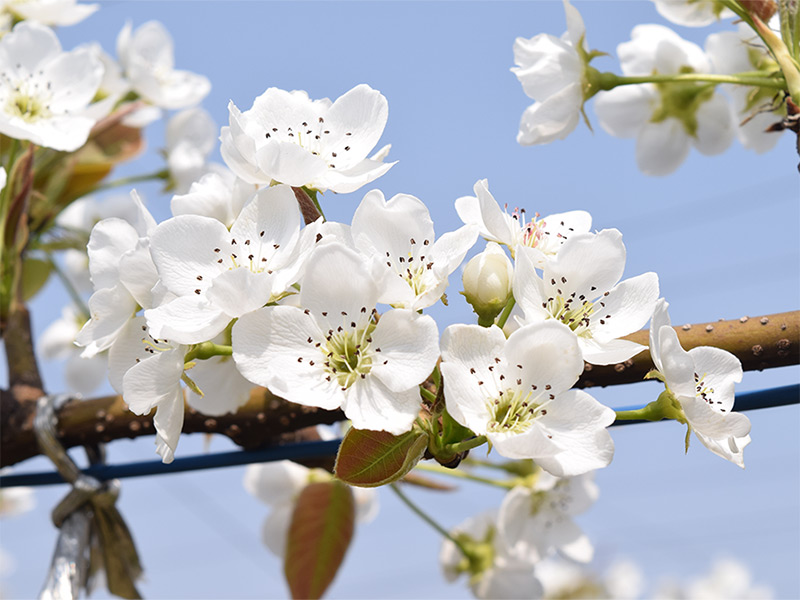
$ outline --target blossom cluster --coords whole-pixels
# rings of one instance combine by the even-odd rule
[[[564,0],[568,30],[561,39],[545,33],[529,39],[519,37],[513,46],[516,66],[512,68],[527,95],[535,101],[522,115],[517,140],[522,145],[546,144],[566,137],[576,128],[587,101],[596,96],[595,111],[600,126],[613,137],[636,138],[636,159],[639,169],[647,175],[665,175],[673,172],[684,162],[692,147],[704,155],[722,154],[736,137],[745,148],[761,153],[777,144],[779,125],[788,110],[775,94],[782,82],[769,79],[783,68],[797,71],[796,64],[779,65],[774,57],[781,54],[781,40],[771,32],[780,30],[777,15],[765,26],[776,10],[771,1],[744,6],[737,30],[709,34],[704,48],[684,39],[665,25],[639,24],[631,32],[631,40],[616,47],[623,76],[600,72],[589,62],[606,53],[588,49],[584,23],[576,8]],[[717,0],[654,0],[659,14],[676,25],[701,27],[736,15]]]

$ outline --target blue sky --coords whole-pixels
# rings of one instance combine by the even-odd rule
[[[559,35],[566,29],[561,2],[182,2],[109,2],[83,24],[58,31],[65,48],[95,39],[113,54],[116,34],[128,18],[136,26],[154,18],[162,21],[175,38],[176,66],[208,75],[214,88],[203,104],[220,126],[226,123],[229,99],[245,110],[268,86],[306,90],[312,98],[338,96],[362,81],[381,91],[389,101],[389,121],[380,144],[392,143],[390,158],[401,161],[375,184],[389,197],[403,191],[427,202],[439,234],[460,226],[452,203],[485,177],[497,201],[545,214],[574,209],[591,211],[595,228],[616,227],[622,231],[628,252],[626,277],[656,270],[675,324],[797,310],[800,298],[799,198],[794,141],[787,134],[770,154],[754,155],[736,144],[719,157],[705,157],[694,152],[676,174],[665,178],[648,178],[636,170],[633,140],[612,139],[601,130],[588,106],[594,134],[582,124],[567,140],[542,147],[520,147],[514,142],[520,115],[530,101],[511,72],[513,39],[543,32]],[[650,582],[669,575],[685,580],[708,571],[714,556],[734,556],[749,565],[757,581],[772,586],[778,598],[800,596],[796,565],[800,563],[800,448],[797,406],[750,412],[753,442],[745,451],[745,472],[711,454],[696,442],[684,456],[682,428],[671,422],[614,429],[616,460],[596,476],[602,490],[598,503],[578,520],[596,544],[598,570],[620,556],[637,560]],[[267,510],[241,488],[242,468],[124,481],[120,506],[136,539],[147,575],[141,590],[147,598],[285,597],[280,564],[261,546],[258,533]],[[446,584],[439,574],[437,536],[396,501],[391,493],[382,490],[378,521],[361,528],[329,595],[333,598],[466,597],[466,587]],[[17,569],[1,585],[14,598],[38,593],[56,538],[48,512],[66,491],[58,485],[37,491],[38,509],[21,517],[1,522],[2,547],[16,557]],[[613,56],[617,44],[628,40],[635,23],[663,23],[650,2],[575,2],[586,22],[588,45],[612,54],[592,64],[602,70],[620,71]],[[408,490],[442,524],[452,527],[468,516],[500,504],[502,492],[473,484],[449,494]],[[610,405],[643,404],[655,398],[656,386],[646,383],[592,391],[599,400]],[[52,282],[33,305],[37,333],[58,317],[66,295]],[[150,172],[163,166],[155,151],[163,145],[163,126],[148,129],[148,154],[119,170],[119,175]],[[739,390],[753,390],[798,382],[797,367],[747,374]],[[111,462],[156,458],[151,439],[115,442],[109,449]],[[460,300],[457,276],[449,289],[450,307],[433,311],[441,329],[452,322],[472,322],[471,310]],[[323,196],[327,217],[348,222],[367,187],[353,194]],[[153,184],[140,187],[157,219],[168,217],[168,200]],[[179,456],[203,451],[203,437],[183,436]],[[63,384],[57,365],[44,370],[48,388],[55,391]],[[681,35],[701,44],[711,29],[676,28]],[[29,461],[18,470],[46,469],[44,461]],[[210,443],[212,452],[230,448],[224,439]]]

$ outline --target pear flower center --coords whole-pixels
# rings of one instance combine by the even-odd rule
[[[492,400],[488,406],[490,417],[487,427],[487,432],[498,433],[522,433],[528,430],[537,416],[542,413],[541,406],[534,401],[534,392],[517,389],[508,389],[499,392],[499,397]]]
[[[432,278],[429,272],[433,269],[434,263],[426,257],[425,253],[430,245],[430,240],[424,239],[419,244],[415,238],[410,238],[410,250],[404,255],[393,256],[390,252],[386,251],[386,263],[387,267],[394,270],[400,278],[404,280],[412,289],[415,296],[419,296],[432,286]]]
[[[696,397],[701,399],[712,407],[721,412],[726,412],[725,408],[719,408],[714,405],[719,405],[723,402],[714,400],[713,396],[715,392],[713,388],[707,385],[704,380],[707,374],[700,376],[696,373],[694,373],[695,387]]]
[[[312,155],[321,157],[330,169],[335,169],[337,161],[344,158],[351,150],[349,139],[353,132],[346,132],[343,137],[332,130],[330,125],[326,124],[324,117],[320,116],[315,121],[311,119],[286,127],[270,126],[265,126],[265,139],[293,143],[309,151]]]
[[[573,291],[567,294],[559,285],[555,278],[551,278],[550,283],[555,289],[555,294],[542,303],[542,307],[548,312],[550,318],[560,321],[569,327],[578,337],[591,338],[592,334],[590,328],[593,319],[597,319],[602,326],[613,316],[609,314],[602,315],[607,304],[601,299],[593,301],[587,300],[586,294],[578,294],[578,291]],[[568,278],[561,276],[560,285],[565,286]],[[591,292],[595,292],[597,287],[591,286]],[[607,297],[610,292],[604,292],[603,297]]]
[[[12,82],[4,72],[0,77],[12,90],[6,101],[6,112],[12,116],[20,118],[24,121],[30,123],[49,118],[52,114],[49,103],[51,94],[49,92],[51,86],[50,82],[41,82],[32,73],[23,81]]]
[[[309,337],[308,342],[314,344],[323,355],[322,363],[326,374],[325,380],[330,381],[335,380],[344,392],[351,386],[359,379],[365,379],[378,359],[375,353],[380,353],[381,349],[377,347],[373,348],[371,335],[376,325],[370,321],[358,323],[354,320],[350,320],[346,312],[342,311],[343,324],[334,329],[329,329],[323,341],[314,343],[313,338]],[[361,309],[362,316],[368,312],[365,307]],[[323,317],[327,317],[327,313],[323,313]]]

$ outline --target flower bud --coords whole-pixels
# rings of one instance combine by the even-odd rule
[[[505,307],[511,295],[511,288],[513,272],[512,264],[499,245],[493,242],[489,242],[485,251],[472,258],[465,267],[462,278],[464,289],[463,294],[478,316],[481,324],[488,323],[494,319]]]

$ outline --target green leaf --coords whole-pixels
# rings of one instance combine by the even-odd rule
[[[366,487],[375,487],[396,481],[406,475],[421,459],[428,445],[428,434],[416,428],[398,437],[383,431],[349,429],[340,446],[334,471],[339,479],[353,486]]]
[[[296,502],[288,534],[284,563],[284,573],[294,599],[302,598],[319,599],[333,580],[343,560],[353,535],[355,515],[355,505],[352,490],[341,481],[331,481],[308,484],[301,492]]]
[[[50,263],[42,260],[30,258],[26,258],[23,262],[22,277],[22,289],[23,299],[26,301],[34,297],[46,283],[50,275],[52,268]]]

